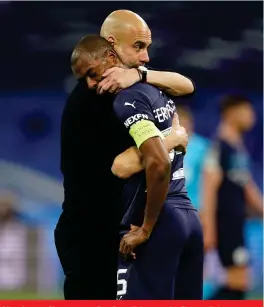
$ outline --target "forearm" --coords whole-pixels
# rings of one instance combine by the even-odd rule
[[[173,96],[178,96],[190,94],[194,92],[194,86],[192,81],[186,77],[180,74],[173,72],[167,72],[161,71],[149,70],[147,76],[147,82],[163,90],[167,93]]]
[[[144,217],[143,228],[147,230],[150,233],[153,229],[166,199],[168,191],[170,179],[170,165],[169,160],[162,169],[154,163],[149,163],[146,160],[146,170],[147,192],[147,199],[145,213]]]
[[[213,232],[215,233],[216,229],[216,212],[217,204],[218,186],[215,182],[210,179],[212,179],[210,175],[210,173],[205,172],[203,173],[202,190],[202,201],[201,199],[202,207],[202,215],[203,225],[206,231]]]
[[[252,181],[251,181],[246,185],[245,190],[245,194],[247,202],[256,212],[262,216],[263,216],[263,198],[258,188],[254,182]]]
[[[114,175],[124,179],[128,178],[134,174],[138,173],[139,172],[144,169],[143,165],[142,156],[139,150],[135,147],[130,147],[125,151],[117,156],[113,162],[111,170]]]
[[[145,166],[144,167],[144,162],[142,159],[142,155],[140,151],[135,147],[131,147],[125,151],[117,156],[114,161],[111,170],[114,175],[124,179],[128,178],[134,174],[135,174],[143,170]],[[168,153],[175,147],[175,141],[171,140],[171,139],[168,135],[163,141],[165,147]]]
[[[215,192],[213,191],[208,190],[208,191],[204,193],[203,199],[202,216],[203,224],[205,231],[207,231],[215,233],[216,231],[216,215],[217,197]]]

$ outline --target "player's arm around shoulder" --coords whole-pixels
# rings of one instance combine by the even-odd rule
[[[147,77],[147,81],[148,83],[160,88],[168,94],[172,96],[180,96],[193,94],[195,91],[195,86],[193,81],[189,78],[185,77],[185,76],[175,72],[166,71],[148,70]]]
[[[195,86],[193,81],[185,76],[175,72],[165,71],[161,71],[149,69],[148,68],[146,78],[146,83],[150,84],[159,88],[164,91],[168,94],[172,96],[176,96],[189,95],[195,92]],[[98,88],[98,93],[102,94],[106,92],[117,93],[121,90],[125,89],[133,85],[138,82],[142,81],[142,76],[140,70],[135,68],[127,69],[118,67],[114,67],[107,70],[103,75],[104,79],[99,83]]]

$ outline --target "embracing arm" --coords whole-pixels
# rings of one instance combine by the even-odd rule
[[[140,151],[137,147],[134,146],[129,148],[117,156],[113,162],[111,170],[114,175],[120,178],[125,179],[143,170],[145,167],[144,161],[142,155]],[[165,138],[163,142],[167,152],[170,152],[175,146],[172,147],[169,137]]]
[[[148,70],[147,79],[147,83],[151,84],[157,87],[158,87],[167,93],[173,96],[180,96],[189,94],[193,93],[195,89],[194,84],[190,79],[178,73],[174,72],[158,71],[152,70]]]
[[[147,75],[147,83],[148,83],[159,88],[168,94],[172,96],[179,96],[191,94],[195,91],[195,87],[193,82],[188,78],[178,73],[174,72],[160,71],[152,70],[148,70]],[[100,94],[107,92],[116,93],[123,89],[127,88],[140,81],[141,81],[140,73],[136,68],[127,69],[118,67],[114,67],[107,70],[103,75],[103,80],[99,84],[96,91]]]
[[[128,178],[134,174],[138,173],[144,169],[142,156],[140,152],[137,148],[137,147],[134,146],[129,148],[117,156],[114,160],[111,169],[112,173],[116,176],[122,179],[124,179]]]

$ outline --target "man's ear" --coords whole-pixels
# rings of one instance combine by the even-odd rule
[[[108,43],[109,41],[112,46],[113,48],[116,42],[115,38],[113,36],[109,36],[107,39]]]
[[[113,50],[107,49],[109,50],[106,50],[104,54],[104,58],[108,59],[111,63],[115,65],[116,63],[117,65],[117,55],[114,50]]]

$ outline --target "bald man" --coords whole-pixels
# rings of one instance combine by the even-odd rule
[[[143,69],[142,65],[148,64],[149,60],[148,51],[152,43],[151,32],[145,21],[138,15],[130,11],[124,10],[118,10],[110,14],[105,20],[101,28],[100,35],[111,43],[123,64],[124,64],[129,68],[138,68],[141,74],[142,81],[153,85],[159,87],[167,93],[173,96],[187,95],[193,93],[194,89],[193,81],[177,73],[165,72]],[[97,91],[101,94],[107,91],[112,93],[128,87],[139,81],[138,71],[135,69],[126,70],[128,69],[113,68],[105,73],[102,81],[99,85]]]
[[[115,299],[117,290],[117,274],[119,239],[119,223],[122,213],[119,204],[124,185],[123,181],[114,176],[111,171],[113,161],[117,155],[133,145],[131,141],[127,141],[123,127],[115,118],[112,106],[114,98],[111,93],[115,93],[138,82],[150,83],[159,87],[174,96],[193,93],[194,89],[192,82],[188,78],[176,73],[147,70],[142,66],[149,61],[148,50],[151,43],[151,33],[145,22],[136,13],[121,10],[114,12],[108,16],[103,25],[101,33],[112,45],[127,68],[114,68],[105,72],[102,77],[91,67],[85,71],[75,71],[79,81],[69,97],[63,112],[61,130],[61,169],[64,179],[64,195],[63,210],[55,230],[55,242],[59,258],[65,275],[64,292],[65,299]],[[97,91],[89,90],[84,79],[90,76],[98,82]],[[73,55],[72,64],[77,60]],[[93,80],[89,86],[93,89]]]

